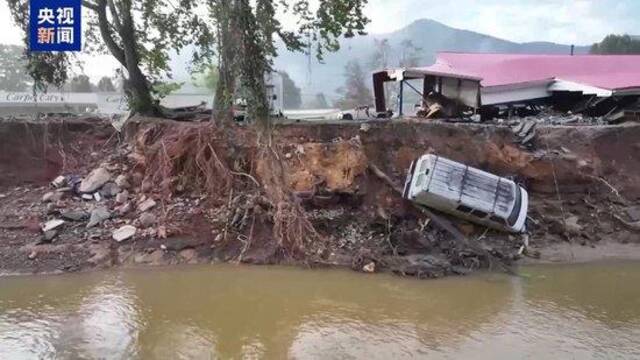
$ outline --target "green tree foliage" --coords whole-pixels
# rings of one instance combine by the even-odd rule
[[[30,84],[30,78],[26,72],[26,63],[24,56],[24,51],[22,47],[14,45],[0,45],[0,89],[8,91],[25,91]]]
[[[297,87],[294,81],[290,77],[287,72],[283,71],[279,71],[279,74],[283,77],[284,109],[300,109],[302,102],[301,93],[301,89]]]
[[[116,89],[111,78],[109,77],[103,76],[99,81],[97,85],[98,90],[102,92],[114,92],[117,90]]]
[[[157,81],[152,87],[152,91],[156,96],[158,100],[163,98],[180,89],[184,84],[183,82],[165,82]]]
[[[368,21],[362,11],[368,0],[320,0],[314,4],[307,0],[257,0],[253,1],[239,0],[213,0],[210,4],[210,13],[217,25],[217,31],[220,79],[216,93],[216,107],[219,116],[227,118],[232,102],[235,91],[235,82],[229,80],[235,78],[235,74],[240,74],[242,86],[248,89],[252,99],[248,99],[250,117],[267,121],[268,109],[264,95],[264,73],[271,70],[272,58],[277,56],[275,42],[278,37],[289,50],[311,53],[321,60],[325,53],[339,50],[339,38],[349,38],[359,34],[364,34],[364,28]],[[280,16],[286,16],[290,19],[295,19],[296,29],[285,29],[280,20]]]
[[[345,68],[345,85],[337,90],[342,97],[335,105],[342,109],[352,109],[359,106],[372,105],[372,96],[366,81],[366,76],[359,62],[353,59],[352,61],[348,62]]]
[[[126,70],[124,89],[133,111],[150,114],[157,111],[151,93],[151,84],[159,78],[170,76],[168,60],[170,50],[178,51],[190,44],[195,45],[194,61],[197,66],[210,59],[213,37],[206,22],[197,15],[197,8],[200,3],[196,0],[181,0],[177,6],[172,0],[83,0],[81,5],[88,10],[88,28],[85,34],[85,51],[109,52]],[[29,65],[28,69],[38,87],[45,88],[48,83],[59,86],[66,81],[70,60],[68,53],[29,53],[28,57]],[[7,0],[15,22],[25,30],[25,42],[28,47],[28,0]]]
[[[85,75],[79,75],[72,78],[69,87],[71,92],[78,92],[85,93],[93,91],[93,86],[90,81],[89,77]]]
[[[640,40],[625,34],[626,35],[616,35],[612,34],[607,36],[599,43],[593,44],[590,50],[590,54],[640,54]]]
[[[205,71],[200,73],[196,74],[193,79],[193,85],[197,87],[205,88],[211,91],[215,91],[217,87],[219,80],[219,71],[217,65],[212,65],[207,67]]]

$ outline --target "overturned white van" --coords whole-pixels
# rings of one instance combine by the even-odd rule
[[[528,194],[526,190],[512,181],[472,167],[432,154],[422,156],[412,163],[406,180],[403,196],[409,200],[491,228],[515,233],[524,232],[528,209]]]

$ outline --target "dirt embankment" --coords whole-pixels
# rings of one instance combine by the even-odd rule
[[[348,266],[360,271],[393,271],[400,274],[433,277],[510,264],[521,257],[522,237],[503,234],[449,218],[474,246],[465,246],[409,204],[369,170],[375,164],[397,184],[401,184],[411,161],[428,151],[504,176],[513,176],[531,192],[529,256],[541,254],[559,244],[598,250],[610,244],[639,244],[636,206],[640,201],[640,158],[633,155],[639,148],[640,126],[594,127],[540,127],[532,149],[524,150],[515,145],[511,129],[504,127],[403,121],[329,124],[300,124],[277,127],[271,143],[244,127],[222,132],[209,125],[140,119],[128,124],[123,144],[103,122],[50,122],[43,124],[0,123],[0,272],[54,272],[139,264],[206,263],[216,261]],[[83,194],[74,186],[97,167],[110,173],[101,188]],[[136,228],[135,235],[117,243],[112,234],[127,225]],[[41,224],[60,219],[66,221],[52,232],[42,235]],[[66,175],[63,189],[52,189],[48,183],[59,175]],[[99,223],[87,228],[95,212]],[[53,200],[42,195],[55,192]]]

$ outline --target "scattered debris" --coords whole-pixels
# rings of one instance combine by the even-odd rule
[[[115,180],[115,184],[119,187],[123,189],[126,189],[130,187],[129,181],[127,176],[123,174],[119,175],[118,175]]]
[[[367,273],[374,273],[375,271],[376,265],[375,267],[375,262],[371,262],[363,266],[362,270]]]
[[[84,194],[88,193],[92,193],[98,190],[111,179],[111,174],[104,168],[101,167],[94,170],[80,183],[79,192]]]
[[[113,232],[112,236],[115,241],[120,242],[124,241],[131,238],[136,234],[137,230],[137,228],[131,225],[125,225]]]
[[[82,210],[73,210],[69,211],[64,211],[60,213],[60,216],[65,219],[71,221],[77,222],[82,221],[87,219],[91,215],[87,212]]]
[[[58,231],[54,230],[50,230],[45,232],[44,232],[40,241],[40,243],[51,243],[58,235],[59,234]]]
[[[58,228],[64,224],[65,224],[65,221],[60,219],[52,219],[54,220],[47,221],[42,227],[42,231],[46,233],[47,232],[55,229]]]
[[[114,182],[109,182],[102,186],[102,187],[99,192],[100,195],[105,198],[111,198],[116,196],[121,191],[119,186]]]
[[[143,228],[148,228],[154,225],[156,221],[156,216],[150,213],[146,212],[141,215],[139,219],[140,223]]]
[[[156,206],[156,202],[152,199],[151,198],[147,199],[138,205],[138,210],[141,212],[145,212],[151,209]]]
[[[128,201],[129,196],[129,192],[126,190],[124,190],[116,195],[115,198],[115,202],[119,204],[123,204]]]
[[[55,191],[51,191],[53,192],[47,192],[47,193],[43,195],[42,200],[44,203],[54,202],[54,203],[62,199],[63,193]]]
[[[108,220],[111,216],[111,214],[109,210],[105,207],[101,206],[97,207],[91,212],[90,219],[86,227],[91,228],[97,225],[102,223],[103,221]]]
[[[66,179],[64,176],[60,175],[61,176],[56,177],[51,183],[52,186],[56,188],[60,188],[65,186],[67,183]]]

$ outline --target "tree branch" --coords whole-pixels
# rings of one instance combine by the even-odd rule
[[[123,50],[116,42],[113,37],[113,33],[109,27],[110,23],[108,21],[106,10],[107,0],[99,0],[98,6],[96,11],[98,15],[98,23],[101,35],[105,44],[114,57],[126,68],[127,67],[126,62],[125,54]]]
[[[85,7],[92,10],[97,12],[98,10],[98,5],[90,2],[86,0],[82,0],[81,4]]]
[[[121,31],[122,27],[121,21],[119,16],[117,12],[117,9],[113,0],[107,0],[108,6],[108,7],[113,18],[114,25],[117,30],[117,31]]]

